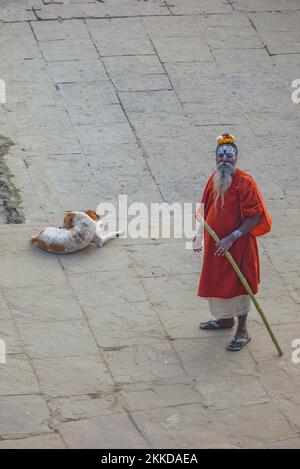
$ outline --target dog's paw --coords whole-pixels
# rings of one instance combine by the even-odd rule
[[[124,231],[120,231],[116,233],[116,237],[120,237],[124,235],[126,233]]]

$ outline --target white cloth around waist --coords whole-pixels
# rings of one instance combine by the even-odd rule
[[[235,316],[241,316],[246,314],[250,312],[251,306],[251,299],[249,295],[240,295],[230,298],[223,298],[211,297],[205,298],[208,300],[210,313],[218,319],[226,319],[231,318]]]

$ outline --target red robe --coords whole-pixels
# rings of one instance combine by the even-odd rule
[[[261,221],[251,231],[237,240],[229,250],[234,259],[247,280],[254,294],[258,292],[258,285],[260,281],[260,270],[258,246],[256,237],[265,234],[271,230],[272,220],[268,213],[261,194],[257,185],[251,176],[238,168],[236,168],[230,188],[225,193],[223,209],[221,206],[221,200],[218,198],[217,209],[214,208],[213,193],[213,173],[210,177],[204,191],[201,202],[204,203],[204,217],[206,221],[221,239],[227,236],[240,226],[246,218],[263,215]],[[216,243],[205,229],[204,238],[204,254],[203,263],[198,290],[198,296],[207,297],[229,298],[247,293],[235,271],[225,256],[214,255],[216,248]]]

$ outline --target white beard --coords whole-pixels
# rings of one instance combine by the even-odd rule
[[[216,207],[218,199],[221,197],[221,209],[224,205],[224,195],[231,185],[233,177],[234,169],[229,163],[227,164],[221,163],[217,166],[217,170],[214,176],[214,206]]]

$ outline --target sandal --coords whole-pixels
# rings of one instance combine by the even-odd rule
[[[242,337],[234,337],[230,343],[226,348],[228,351],[232,351],[232,352],[241,350],[249,343],[251,339],[250,337],[246,338]]]
[[[231,329],[233,328],[233,324],[232,326],[222,326],[216,321],[218,320],[209,320],[211,321],[204,322],[199,325],[200,329],[205,330],[209,330],[226,329]]]

